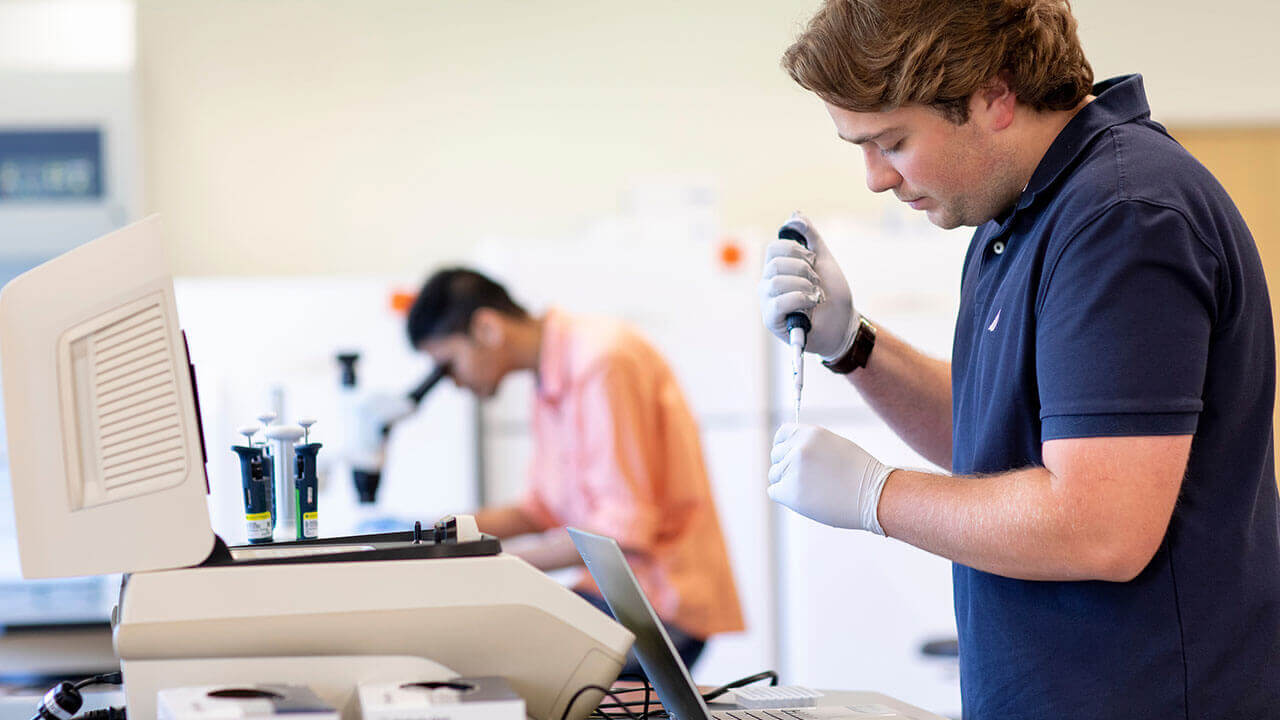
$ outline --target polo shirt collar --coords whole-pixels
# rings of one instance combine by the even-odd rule
[[[1068,172],[1075,162],[1097,136],[1112,127],[1151,116],[1141,74],[1133,74],[1109,79],[1095,85],[1091,92],[1096,98],[1076,113],[1056,138],[1044,155],[1012,211],[1008,211],[995,219],[999,226],[993,236],[1004,232],[1018,213],[1031,205],[1040,194],[1054,186],[1057,180]]]
[[[551,308],[544,314],[542,336],[540,347],[537,381],[537,392],[541,399],[550,402],[559,401],[569,383],[570,368],[568,326],[567,319],[563,312],[556,308]]]

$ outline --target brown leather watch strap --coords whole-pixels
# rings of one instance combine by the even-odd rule
[[[860,317],[859,325],[850,348],[844,355],[833,361],[824,361],[823,365],[833,372],[840,374],[848,374],[861,367],[865,367],[876,340],[876,328],[864,317]]]

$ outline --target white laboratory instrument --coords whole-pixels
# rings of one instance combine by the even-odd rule
[[[570,698],[585,685],[608,685],[617,675],[633,641],[631,633],[567,589],[519,559],[502,553],[496,539],[480,535],[465,520],[428,534],[407,532],[228,549],[212,532],[206,498],[208,487],[195,385],[176,311],[168,262],[158,220],[152,218],[105,236],[20,276],[0,291],[0,352],[22,573],[29,579],[127,572],[112,620],[130,717],[155,718],[157,692],[162,688],[265,682],[305,684],[333,706],[347,709],[359,683],[404,679],[442,680],[461,675],[506,677],[535,720],[559,720]],[[574,705],[569,717],[580,720],[599,697],[594,691]]]

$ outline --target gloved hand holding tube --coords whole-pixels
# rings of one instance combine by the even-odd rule
[[[878,520],[877,510],[885,482],[894,468],[880,462],[856,444],[825,429],[809,425],[785,424],[776,433],[772,450],[768,492],[771,499],[804,516],[833,527],[866,530],[881,535],[885,534]]]

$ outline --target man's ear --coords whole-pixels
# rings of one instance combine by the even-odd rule
[[[470,334],[473,340],[483,348],[489,349],[497,348],[503,344],[506,334],[506,320],[501,313],[491,308],[482,307],[475,310],[471,319]]]
[[[1011,88],[1006,76],[1002,74],[990,80],[973,93],[970,99],[970,112],[971,118],[980,120],[985,127],[995,131],[1005,130],[1013,123],[1017,100],[1016,95]]]

